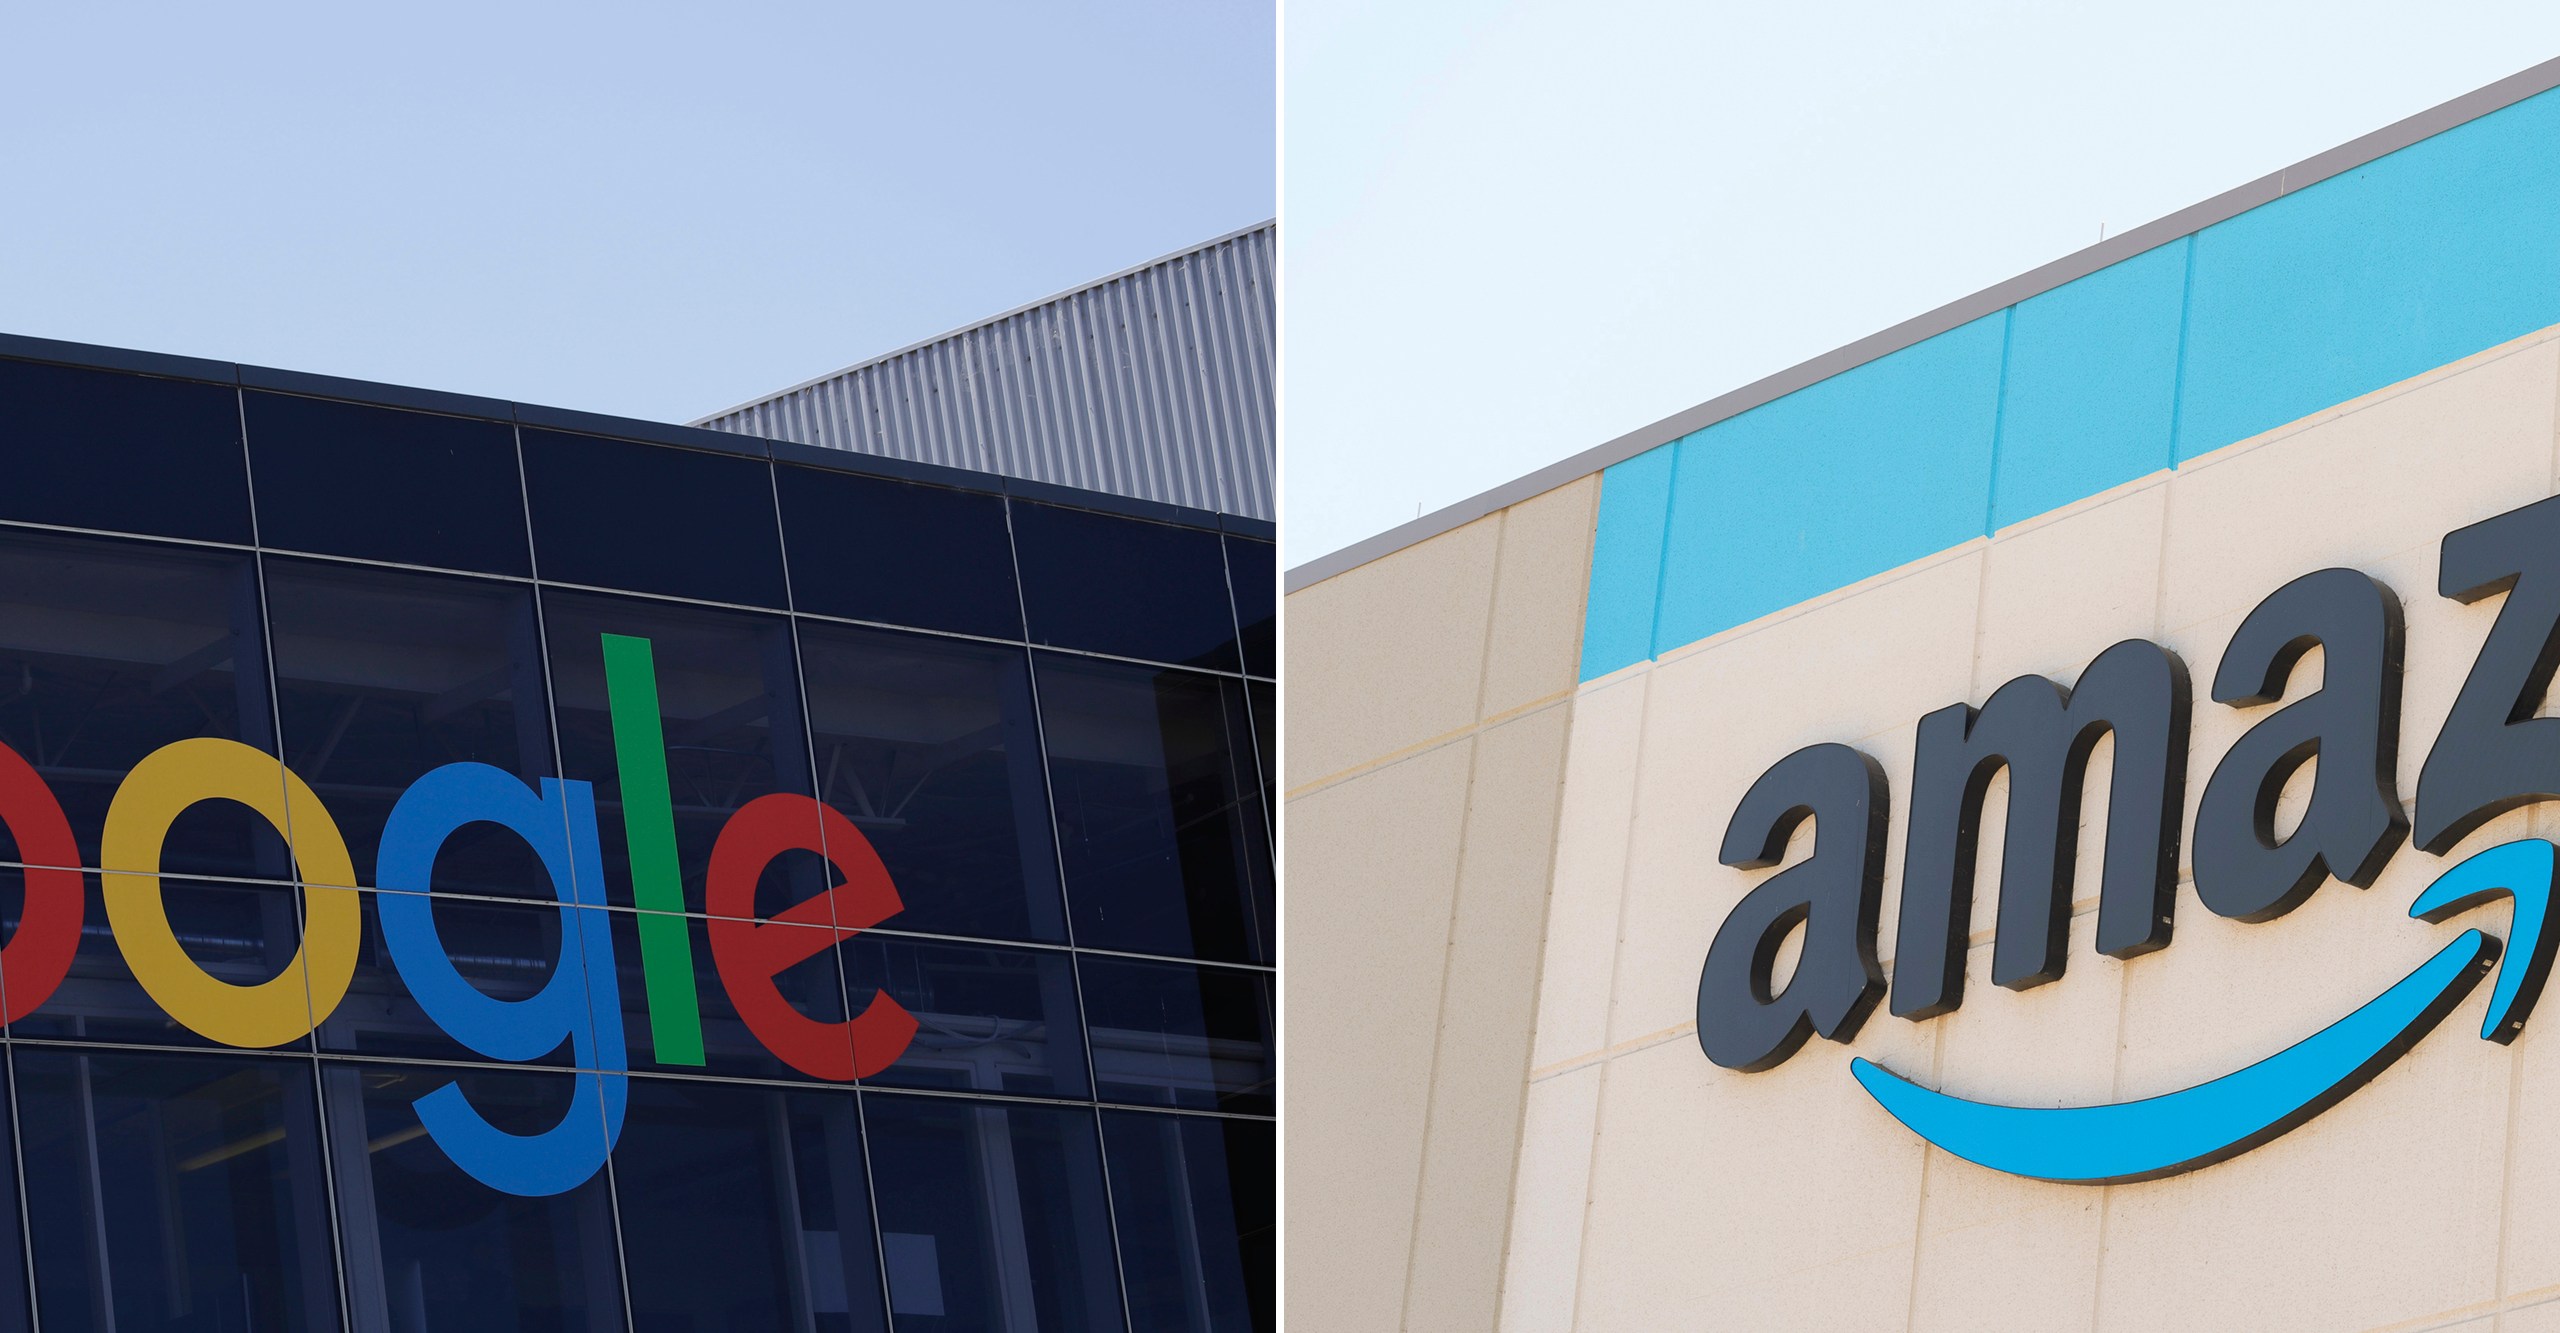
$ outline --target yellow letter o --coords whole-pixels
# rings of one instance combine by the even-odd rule
[[[352,867],[344,837],[312,789],[274,757],[238,741],[195,737],[165,745],[137,764],[118,788],[105,818],[101,849],[103,897],[116,942],[139,984],[178,1022],[213,1041],[246,1049],[278,1046],[306,1035],[342,1001],[352,980],[361,933],[361,906]],[[301,945],[283,973],[262,983],[241,986],[211,976],[184,951],[169,921],[161,894],[160,861],[166,834],[181,811],[208,799],[228,799],[250,807],[285,835],[302,880],[306,917]]]

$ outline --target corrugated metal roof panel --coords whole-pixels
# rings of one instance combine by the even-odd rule
[[[695,422],[711,429],[903,458],[1266,520],[1275,517],[1276,226],[1265,223]]]

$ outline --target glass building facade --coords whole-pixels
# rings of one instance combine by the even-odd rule
[[[0,853],[0,1051],[7,1079],[0,1326],[66,1330],[1229,1330],[1272,1326],[1275,1203],[1272,802],[1275,558],[1265,524],[763,440],[252,370],[102,355],[0,361]]]

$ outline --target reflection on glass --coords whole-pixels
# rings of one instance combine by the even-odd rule
[[[512,423],[446,416],[248,390],[242,394],[262,545],[394,562],[515,575],[532,573]]]
[[[286,762],[320,796],[348,843],[361,882],[372,885],[376,848],[390,808],[411,782],[445,763],[469,761],[493,765],[531,781],[552,774],[550,728],[532,589],[518,585],[269,557],[265,577]],[[487,823],[458,829],[437,858],[435,887],[441,891],[551,899],[554,892],[522,841]]]
[[[63,803],[87,865],[97,865],[97,842],[110,798],[129,770],[151,752],[173,741],[200,736],[238,740],[273,754],[274,732],[255,568],[249,555],[17,532],[0,532],[0,738],[36,768]],[[282,840],[264,820],[234,801],[206,801],[181,814],[164,844],[162,867],[178,873],[286,878],[291,871]]]
[[[579,948],[579,938],[563,922],[575,909],[551,905],[436,897],[428,900],[439,941],[457,973],[482,994],[504,1002],[522,1002],[541,992],[552,980],[565,951]],[[421,1008],[398,973],[383,938],[379,907],[383,893],[363,892],[363,934],[353,979],[344,999],[323,1021],[316,1035],[322,1052],[435,1060],[478,1060],[482,1058],[447,1033]],[[564,1067],[574,1062],[572,1034],[563,1034],[556,1049],[523,1062]]]
[[[1011,509],[1030,639],[1039,644],[1229,671],[1239,670],[1236,633],[1219,533],[1042,504],[1014,501]]]
[[[188,880],[163,876],[160,899],[175,936],[188,958],[214,979],[244,988],[274,982],[307,995],[307,983],[300,978],[302,913],[298,890],[292,885]],[[81,940],[68,975],[39,1006],[9,1025],[12,1037],[160,1045],[205,1046],[220,1044],[187,1028],[163,1008],[134,975],[112,931],[95,876],[89,876]],[[10,895],[12,915],[4,924],[13,932],[23,892]],[[310,1049],[306,1035],[287,1044],[292,1049]]]
[[[240,445],[238,394],[232,387],[0,359],[0,455],[10,459],[9,483],[0,489],[0,517],[48,524],[247,544],[252,538],[246,461]]]
[[[647,639],[661,744],[634,762],[662,762],[674,834],[676,864],[668,868],[679,883],[683,911],[705,911],[704,877],[718,833],[738,809],[768,792],[810,793],[810,768],[790,622],[782,617],[546,590],[543,600],[564,775],[593,783],[609,902],[633,906],[636,889],[613,710],[645,711],[629,690],[617,702],[608,682],[602,635]],[[813,858],[795,880],[771,874],[759,910],[772,911],[825,890]],[[821,845],[813,816],[806,846]],[[665,818],[642,804],[641,819]]]
[[[918,485],[812,467],[782,465],[775,468],[795,608],[824,615],[1019,640],[1021,615],[1003,499],[993,494]]]
[[[1233,679],[1044,654],[1037,661],[1039,694],[1076,943],[1133,952],[1239,960],[1266,957],[1267,940],[1256,927],[1269,886],[1271,852],[1254,786],[1242,691]]]
[[[848,988],[858,1002],[884,991],[916,1020],[917,1030],[899,1059],[865,1081],[893,1086],[965,1089],[1016,1094],[1083,1097],[1090,1091],[1070,957],[1060,952],[954,944],[875,935],[861,935],[847,950]]]
[[[357,1328],[402,1333],[599,1333],[626,1327],[608,1173],[602,1172],[564,1194],[535,1198],[499,1193],[466,1176],[427,1136],[411,1103],[446,1083],[458,1083],[472,1107],[503,1131],[528,1136],[557,1126],[573,1095],[575,1079],[594,1075],[323,1062],[322,1072],[350,1302]]]
[[[1235,604],[1244,669],[1253,676],[1276,677],[1277,571],[1274,544],[1231,535],[1225,538],[1229,585]]]
[[[769,463],[759,459],[540,430],[521,431],[523,469],[539,573],[546,580],[635,590],[695,599],[780,608],[788,605]]]
[[[1125,1328],[1113,1260],[1109,1213],[1092,1110],[865,1093],[864,1097],[879,1222],[893,1317],[902,1333],[962,1330],[1019,1333]]]
[[[883,925],[920,932],[1064,942],[1065,930],[1026,654],[1024,650],[803,621],[800,640],[820,798],[847,815],[878,852],[900,893],[905,908]]]
[[[748,929],[783,933],[753,936],[758,948],[794,960],[766,979],[755,978],[753,962],[738,962],[740,985],[778,997],[785,1012],[759,1021],[792,1025],[782,1044],[822,1072],[810,1072],[780,1058],[741,1015],[734,992],[720,974],[707,919],[612,912],[611,923],[625,1033],[632,1069],[775,1079],[845,1081],[853,1068],[851,1035],[842,1026],[847,1015],[837,945],[843,937],[831,928],[762,922]],[[652,1002],[640,932],[644,921],[654,926],[668,920],[682,924],[693,965],[688,999],[697,1018],[702,1060],[668,1059],[654,1036]],[[740,929],[731,921],[723,929]]]
[[[337,1329],[340,1320],[311,1063],[236,1055],[106,1054],[20,1046],[13,1057],[40,1315],[46,1330],[144,1331]]]
[[[1276,1327],[1274,1280],[1276,1265],[1276,1137],[1272,1122],[1106,1110],[1102,1122],[1125,1283],[1134,1327],[1168,1333],[1268,1332]]]
[[[872,1232],[856,1098],[848,1092],[793,1092],[748,1086],[639,1078],[632,1081],[628,1119],[612,1160],[634,1327],[640,1333],[697,1333],[704,1330],[799,1330],[805,1333],[873,1333],[886,1328],[877,1254]]]
[[[1274,1051],[1262,973],[1238,969],[1194,966],[1087,955],[1079,961],[1100,1099],[1265,1114],[1275,1112]]]

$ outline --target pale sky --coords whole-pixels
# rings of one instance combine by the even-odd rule
[[[0,14],[0,331],[224,359],[665,420],[684,421],[1270,217],[1275,209],[1273,0],[961,0],[955,3],[492,3],[359,5],[261,0],[254,4],[7,3]]]
[[[2560,54],[2560,6],[2546,3],[1912,3],[1750,4],[1289,0],[1284,17],[1284,562],[1292,567],[1932,308],[2190,204]]]

